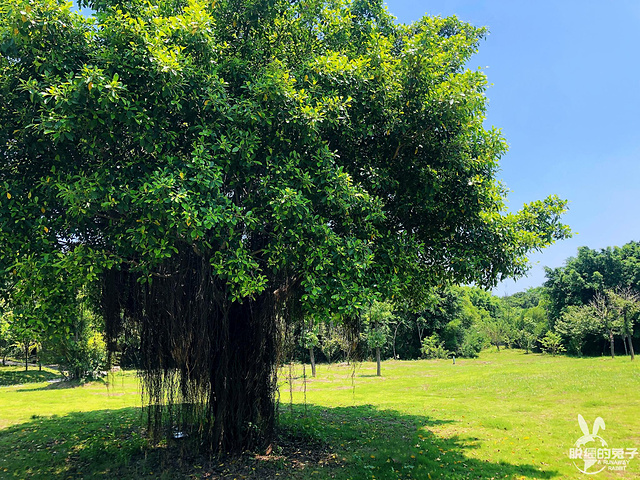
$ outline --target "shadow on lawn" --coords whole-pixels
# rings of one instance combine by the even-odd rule
[[[6,386],[40,382],[61,378],[59,374],[44,370],[40,371],[36,369],[32,370],[24,371],[24,369],[18,370],[14,367],[4,368],[0,366],[0,386]]]
[[[38,391],[59,390],[71,389],[83,386],[89,383],[101,383],[106,385],[107,383],[104,378],[90,379],[76,379],[68,380],[61,376],[57,376],[52,380],[56,380],[46,385],[32,388],[22,388],[15,390],[21,393]]]
[[[527,464],[495,463],[469,458],[467,452],[478,447],[478,439],[462,439],[458,437],[442,438],[430,432],[430,427],[454,422],[450,421],[435,420],[425,416],[414,416],[387,410],[382,410],[370,405],[329,408],[312,405],[294,405],[292,411],[289,405],[283,405],[280,423],[291,432],[296,432],[314,438],[319,438],[333,446],[333,450],[342,460],[338,468],[350,473],[343,478],[356,478],[395,479],[399,478],[428,479],[468,479],[521,478],[549,479],[560,476],[557,471],[543,470],[536,466]]]
[[[464,456],[467,451],[476,447],[474,443],[456,438],[441,438],[422,428],[450,422],[434,421],[426,417],[405,415],[368,406],[327,408],[313,405],[281,405],[279,436],[267,455],[265,451],[247,453],[222,460],[193,453],[198,449],[181,440],[151,448],[145,438],[140,408],[72,413],[63,417],[35,417],[29,422],[0,430],[0,478],[17,479],[116,478],[120,480],[146,478],[169,479],[204,478],[299,479],[314,478],[323,479],[395,479],[399,478],[428,479],[555,478],[558,474],[553,471],[542,471],[531,465],[484,462]]]

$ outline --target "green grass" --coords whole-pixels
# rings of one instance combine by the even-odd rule
[[[569,449],[581,435],[576,416],[581,413],[591,426],[598,415],[605,420],[606,430],[600,433],[612,448],[640,448],[640,363],[628,359],[551,357],[506,350],[499,352],[484,352],[479,359],[451,361],[384,361],[381,377],[375,377],[375,364],[343,365],[318,365],[318,378],[303,381],[301,365],[295,368],[291,395],[287,381],[288,369],[282,371],[280,421],[289,438],[305,439],[322,447],[322,454],[296,460],[294,467],[284,459],[272,461],[266,470],[254,456],[246,455],[233,461],[236,467],[228,469],[232,476],[224,477],[225,465],[214,475],[207,477],[210,465],[198,459],[181,466],[167,456],[166,445],[151,449],[144,440],[137,380],[130,372],[113,377],[108,389],[101,381],[82,385],[38,383],[0,388],[0,478],[240,478],[262,471],[261,478],[418,479],[520,479],[583,478],[568,457]],[[625,472],[602,471],[593,479],[634,478],[640,477],[640,458],[634,458]]]
[[[17,385],[25,383],[42,382],[52,380],[56,380],[61,378],[60,374],[55,370],[44,367],[40,370],[36,367],[32,367],[27,371],[25,371],[24,366],[2,366],[0,369],[0,386]]]

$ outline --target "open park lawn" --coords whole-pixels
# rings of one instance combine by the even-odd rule
[[[640,361],[632,362],[627,358],[574,358],[527,354],[517,350],[490,351],[473,360],[391,361],[382,363],[382,377],[376,377],[374,363],[318,365],[318,378],[303,380],[301,366],[282,369],[279,412],[281,429],[278,441],[267,450],[221,460],[195,454],[184,439],[151,447],[146,440],[137,377],[131,372],[119,373],[101,381],[82,384],[63,382],[51,383],[54,373],[20,375],[20,367],[0,367],[0,465],[0,479],[102,478],[107,479],[169,478],[424,479],[565,479],[570,478],[631,479],[640,477],[640,442]],[[605,445],[598,439],[585,447],[600,447],[602,454],[622,455],[627,470],[608,470],[587,477],[575,467],[585,468],[584,461],[569,459],[570,450],[583,434],[576,418],[581,413],[591,430],[596,417],[602,417],[607,428],[598,432]],[[596,472],[602,465],[588,468]]]

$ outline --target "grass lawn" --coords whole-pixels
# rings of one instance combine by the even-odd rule
[[[36,367],[29,367],[29,370],[25,371],[24,365],[20,366],[0,366],[0,386],[16,385],[26,383],[41,382],[51,380],[58,380],[60,376],[57,371],[44,367],[41,370]]]
[[[40,382],[0,387],[0,478],[233,478],[446,479],[546,479],[589,478],[575,468],[568,451],[582,434],[576,416],[582,414],[590,428],[598,415],[604,419],[607,429],[598,433],[612,449],[640,448],[640,363],[624,358],[598,358],[580,359],[529,354],[508,350],[484,352],[479,359],[450,361],[384,361],[381,377],[375,377],[375,364],[341,365],[318,365],[318,377],[304,382],[300,365],[292,369],[293,389],[288,389],[289,368],[282,371],[280,419],[286,438],[317,451],[292,451],[285,440],[268,456],[249,454],[223,462],[195,457],[181,464],[172,446],[149,447],[144,438],[140,410],[140,395],[136,378],[132,373],[117,374],[108,386],[103,382],[77,384]],[[624,460],[630,460],[625,471],[604,471],[590,478],[605,479],[640,478],[640,455],[632,459],[624,449]],[[10,367],[0,368],[0,383]]]

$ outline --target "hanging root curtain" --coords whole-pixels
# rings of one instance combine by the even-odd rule
[[[109,350],[117,351],[117,340],[125,322],[137,322],[141,338],[143,400],[147,407],[149,428],[154,438],[179,434],[199,439],[205,447],[222,454],[256,446],[273,434],[275,415],[276,372],[280,343],[281,319],[291,294],[285,281],[278,290],[266,290],[258,296],[241,302],[229,302],[225,283],[213,274],[206,258],[193,254],[179,255],[155,270],[151,282],[140,282],[139,275],[122,269],[106,271],[103,277],[103,302]]]

